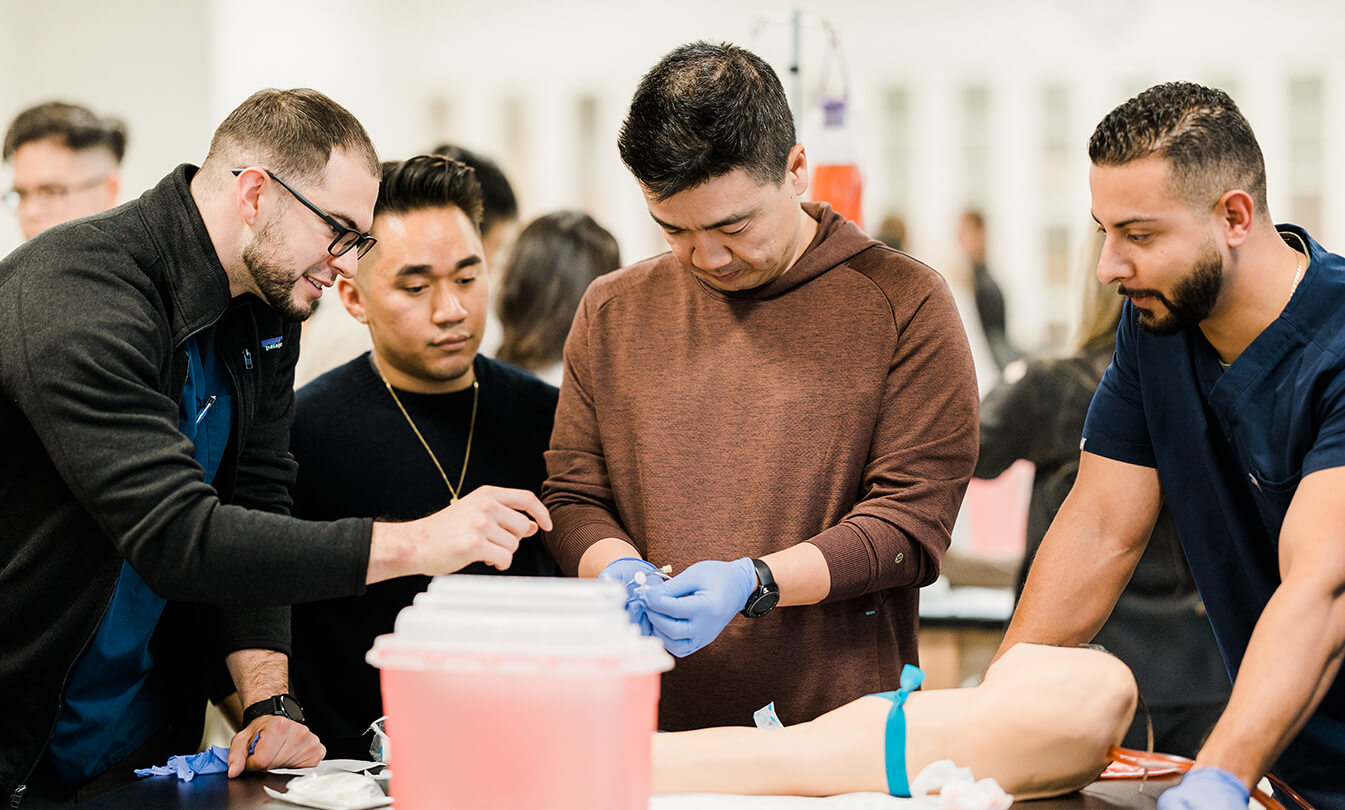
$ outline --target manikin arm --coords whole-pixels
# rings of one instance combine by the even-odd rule
[[[987,672],[982,684],[974,688],[916,692],[906,700],[906,767],[909,780],[934,761],[949,759],[978,778],[993,778],[1008,792],[1021,799],[1068,793],[1092,782],[1106,765],[1108,749],[1121,741],[1132,719],[1138,694],[1132,674],[1120,660],[1096,650],[1023,644],[1007,651]],[[781,729],[728,727],[655,735],[653,742],[653,792],[658,793],[712,792],[748,794],[822,796],[850,792],[886,792],[887,719],[892,703],[885,698],[867,695],[807,723]]]

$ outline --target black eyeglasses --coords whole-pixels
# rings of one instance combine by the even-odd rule
[[[371,236],[347,227],[321,209],[277,176],[267,168],[265,173],[325,222],[336,235],[327,251],[334,257],[339,257],[355,248],[357,252],[357,258],[362,258],[375,245],[377,240]],[[243,169],[233,169],[232,173],[236,176],[240,175]]]

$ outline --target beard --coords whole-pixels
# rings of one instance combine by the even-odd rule
[[[273,227],[267,224],[243,250],[241,258],[251,274],[263,299],[286,320],[296,322],[304,321],[314,312],[316,300],[306,303],[296,300],[295,287],[303,278],[296,278],[289,264],[280,258]]]
[[[1197,325],[1208,317],[1217,303],[1223,287],[1223,259],[1211,245],[1206,245],[1190,272],[1175,284],[1170,298],[1155,289],[1132,289],[1120,285],[1117,293],[1130,297],[1151,296],[1166,308],[1168,314],[1161,316],[1137,307],[1138,324],[1146,333],[1161,337],[1170,336]]]

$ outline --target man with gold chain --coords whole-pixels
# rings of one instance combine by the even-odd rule
[[[483,484],[538,491],[545,476],[544,458],[557,398],[557,389],[520,370],[478,354],[489,305],[486,265],[479,229],[482,211],[480,186],[468,166],[441,156],[423,156],[385,166],[371,230],[378,240],[355,279],[340,282],[341,297],[350,314],[369,327],[374,350],[318,378],[298,392],[291,448],[300,465],[295,490],[295,515],[326,521],[351,516],[409,519],[433,512]],[[411,575],[372,585],[363,596],[299,605],[293,609],[294,647],[292,678],[311,725],[327,745],[331,756],[365,758],[369,749],[365,731],[382,713],[377,671],[363,661],[376,635],[391,632],[396,614],[427,586],[425,577]],[[521,543],[507,572],[514,575],[553,575],[560,572],[536,538]],[[468,574],[496,571],[478,563],[463,570]]]

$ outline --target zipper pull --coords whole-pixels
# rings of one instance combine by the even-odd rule
[[[15,810],[22,804],[23,798],[27,788],[26,784],[18,786],[12,793],[10,798],[9,807]]]
[[[251,370],[253,367],[253,363],[251,354],[249,349],[244,349],[243,352],[244,363],[246,369]]]

